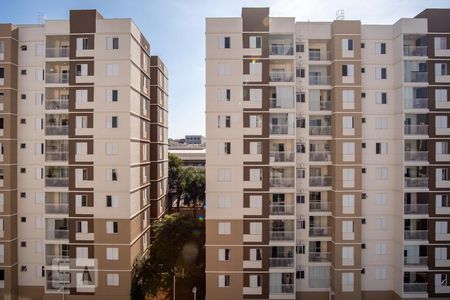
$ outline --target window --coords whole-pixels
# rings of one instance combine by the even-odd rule
[[[344,272],[346,273],[342,273],[342,291],[345,292],[353,292],[354,288],[354,273]]]
[[[375,127],[377,129],[387,129],[388,127],[388,121],[387,117],[380,117],[375,119],[375,124],[376,122]]]
[[[343,161],[355,161],[355,143],[353,142],[345,142],[341,145],[343,145]]]
[[[218,118],[218,128],[230,128],[231,126],[231,116],[219,115]]]
[[[386,205],[387,203],[387,193],[386,193],[380,192],[382,193],[376,193],[376,198],[375,198],[377,206],[378,205]]]
[[[253,115],[249,116],[250,129],[251,128],[261,128],[262,126],[262,116],[260,115]]]
[[[439,208],[445,207],[449,207],[449,205],[448,196],[444,194],[437,194],[435,197],[436,207]]]
[[[385,67],[376,67],[375,70],[375,78],[378,79],[387,79],[387,68]]]
[[[296,203],[300,204],[304,204],[305,202],[305,195],[297,195],[296,198]]]
[[[376,154],[387,155],[388,153],[388,143],[384,142],[377,142],[375,146],[376,146]]]
[[[253,168],[249,170],[249,175],[251,183],[252,182],[258,182],[262,181],[262,169],[258,168]]]
[[[342,93],[343,109],[354,109],[354,102],[355,104],[354,97],[354,90],[343,90]]]
[[[78,90],[77,88],[76,93],[76,103],[86,103],[88,100],[88,91],[86,90]]]
[[[218,151],[219,155],[231,154],[231,142],[222,142],[218,143]]]
[[[376,104],[387,104],[387,93],[385,92],[376,92],[375,95],[375,100]]]
[[[107,117],[106,122],[106,128],[118,128],[118,116],[109,116],[111,117]]]
[[[231,89],[218,89],[218,100],[221,101],[230,101],[231,99]]]
[[[250,288],[254,288],[261,287],[262,282],[262,278],[261,275],[250,275],[249,278],[249,286]]]
[[[111,102],[117,102],[118,100],[118,90],[116,89],[112,90],[108,89],[106,91],[106,101]]]
[[[106,198],[106,207],[118,207],[118,197],[116,196],[111,195],[107,195]]]
[[[75,195],[76,205],[76,207],[87,207],[88,205],[87,195]]]
[[[262,196],[258,195],[250,195],[249,200],[250,208],[262,208]]]
[[[106,248],[106,259],[109,260],[118,260],[119,258],[119,249],[117,248]]]
[[[249,63],[249,74],[252,75],[261,75],[262,73],[262,63],[253,61]]]
[[[387,230],[387,221],[385,217],[379,217],[381,218],[376,218],[376,230],[380,231],[384,231]]]
[[[230,235],[231,233],[231,223],[229,222],[220,222],[218,225],[218,234],[221,235]]]
[[[380,42],[376,42],[375,45],[375,50],[376,54],[386,54],[386,43]]]
[[[106,49],[109,50],[114,50],[119,49],[119,38],[117,37],[107,37],[106,40]]]
[[[435,119],[435,127],[438,128],[446,128],[448,127],[448,123],[447,116],[436,116]]]
[[[5,49],[5,45],[4,41],[0,41],[0,60],[3,60],[4,58]]]
[[[257,248],[258,249],[250,249],[250,261],[261,261],[262,259],[262,253],[261,249]]]
[[[249,47],[252,49],[259,49],[261,48],[261,44],[262,38],[261,36],[250,36],[249,41]]]
[[[221,261],[226,261],[230,260],[230,249],[219,249],[218,252],[218,260]]]
[[[4,68],[0,68],[0,84],[3,85],[4,73]]]
[[[118,155],[119,145],[116,143],[107,143],[105,144],[106,148],[106,155]]]
[[[231,182],[231,169],[229,168],[219,168],[218,171],[218,182]]]
[[[387,278],[387,272],[386,268],[382,267],[379,267],[375,269],[375,279],[378,280],[386,280]]]
[[[21,75],[27,75],[27,70],[26,69],[22,69],[21,71]]]
[[[299,103],[305,103],[306,99],[305,94],[304,92],[297,92],[296,95],[296,102]]]
[[[107,169],[107,172],[106,177],[108,181],[118,181],[118,170],[116,169]]]
[[[342,197],[342,201],[343,213],[346,214],[354,214],[355,210],[355,195],[343,195]]]
[[[88,233],[88,222],[86,221],[76,221],[76,232],[79,233]]]
[[[438,260],[447,260],[447,248],[443,247],[436,247],[435,250],[435,259]]]
[[[386,167],[377,167],[376,170],[376,179],[379,180],[387,180],[388,178],[388,168]]]
[[[119,286],[119,274],[115,274],[109,273],[107,275],[107,286]]]
[[[303,43],[298,43],[300,44],[296,44],[296,52],[301,53],[305,52],[304,51],[304,47],[305,48]]]
[[[348,65],[342,65],[342,76],[354,77],[354,65],[350,64]]]
[[[76,76],[87,76],[88,74],[88,64],[77,64],[76,67]]]
[[[342,247],[342,265],[345,266],[350,266],[354,265],[354,247],[349,247],[345,246],[347,247]]]
[[[262,235],[262,223],[260,222],[250,222],[250,235]]]
[[[76,41],[77,50],[84,50],[88,49],[88,38],[77,38]]]
[[[107,221],[106,224],[106,233],[109,234],[117,234],[118,232],[118,222],[114,221]]]
[[[231,46],[231,38],[229,37],[219,37],[219,48],[222,49],[229,49]]]
[[[344,168],[343,170],[342,168],[343,180],[343,187],[346,188],[351,188],[355,186],[355,169],[353,168]]]
[[[231,75],[231,64],[229,63],[218,63],[218,75],[221,76],[226,76]]]
[[[448,94],[447,89],[436,89],[435,92],[435,96],[436,102],[447,102],[448,100]]]
[[[109,76],[119,76],[119,65],[117,64],[107,64],[106,67],[106,75]],[[145,76],[144,78],[146,78]]]
[[[352,116],[344,116],[343,118],[342,116],[343,124],[343,129],[354,129],[354,117]]]
[[[435,66],[435,75],[439,76],[443,76],[448,75],[448,68],[446,63],[436,63]]]
[[[434,49],[437,50],[446,50],[447,48],[447,41],[446,37],[434,37]]]
[[[262,154],[262,143],[260,142],[250,142],[249,145],[249,151],[251,155],[257,155]]]
[[[219,195],[217,201],[217,207],[220,208],[231,208],[231,200],[230,196],[226,195]]]
[[[379,243],[375,244],[375,251],[377,255],[385,255],[387,252],[386,248],[387,248],[386,244],[384,243]]]
[[[437,234],[446,234],[448,233],[447,229],[447,225],[448,226],[446,221],[436,221],[435,226],[436,227],[435,229]]]
[[[76,154],[79,155],[87,155],[87,151],[88,145],[86,142],[77,142],[76,145]]]
[[[219,275],[218,278],[218,286],[221,287],[229,287],[230,285],[230,275]]]
[[[343,221],[342,224],[342,233],[354,233],[354,225],[353,221]]]

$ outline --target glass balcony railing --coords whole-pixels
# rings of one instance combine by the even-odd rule
[[[294,266],[294,258],[276,257],[273,257],[269,258],[269,266],[272,268],[293,268]]]
[[[69,100],[67,99],[46,99],[45,104],[45,109],[48,110],[55,110],[68,109],[69,105]]]
[[[428,230],[404,230],[404,239],[407,240],[427,240],[428,238]]]
[[[331,227],[321,226],[315,226],[309,228],[309,235],[312,236],[330,236],[331,234]]]
[[[331,135],[331,126],[327,125],[321,126],[310,125],[309,128],[309,134],[312,135],[318,136],[327,135]]]
[[[404,99],[404,108],[407,109],[427,109],[428,107],[428,98],[406,98],[408,99]]]
[[[293,134],[293,127],[287,124],[282,124],[278,125],[270,124],[270,134],[282,135]]]
[[[293,205],[283,205],[271,204],[270,207],[270,214],[273,215],[292,215],[294,214],[295,206]]]
[[[309,206],[310,211],[313,212],[326,212],[331,211],[331,202],[314,201],[310,201]]]
[[[331,56],[330,51],[311,51],[310,49],[309,54],[309,60],[314,61],[327,61],[331,60]]]
[[[314,151],[309,153],[309,160],[312,161],[324,162],[331,161],[331,151]]]
[[[429,210],[428,204],[404,204],[404,213],[407,214],[428,214],[428,208]]]
[[[409,257],[404,257],[404,265],[407,266],[427,266],[428,264],[428,257],[426,256],[407,256]]]
[[[427,56],[427,46],[414,46],[404,45],[403,48],[403,55],[406,56]]]
[[[404,81],[407,82],[428,82],[428,72],[422,71],[411,71],[407,73],[405,73],[405,76]]]
[[[428,177],[411,177],[409,178],[405,178],[405,187],[410,188],[427,188],[428,186]]]
[[[292,72],[273,71],[270,71],[269,74],[269,80],[272,82],[292,82],[294,81],[294,77]]]
[[[328,101],[310,101],[309,106],[309,110],[312,111],[327,111],[331,110],[331,101],[327,100]]]
[[[270,240],[281,241],[293,241],[294,239],[294,231],[270,231]]]
[[[295,154],[295,152],[289,151],[270,151],[270,161],[275,162],[294,162]]]
[[[46,73],[45,78],[45,82],[48,83],[63,84],[67,84],[69,81],[69,74],[67,73]]]
[[[278,44],[276,45],[270,45],[269,47],[270,51],[269,52],[270,55],[293,55],[293,45],[282,45]]]
[[[309,261],[312,262],[327,262],[331,260],[331,253],[329,252],[310,252],[309,255]]]
[[[69,230],[65,229],[47,229],[46,234],[46,239],[50,240],[61,239],[68,239],[69,237]]]
[[[427,291],[427,287],[428,283],[424,282],[420,282],[422,283],[403,283],[404,293],[426,293]]]
[[[310,176],[309,179],[309,185],[313,187],[324,187],[331,186],[331,180],[332,180],[331,176]]]
[[[68,152],[54,152],[46,151],[45,156],[46,161],[67,161],[68,159]]]
[[[293,294],[295,289],[294,288],[294,284],[281,284],[281,283],[277,285],[270,285],[270,294]]]
[[[289,109],[294,107],[294,103],[293,99],[284,99],[270,98],[270,108]]]
[[[309,84],[312,85],[330,85],[331,83],[331,76],[325,75],[319,75],[321,76],[315,75],[311,75],[310,73],[309,78]]]
[[[275,178],[270,178],[270,187],[294,187],[294,182],[295,182],[294,178],[281,178],[273,177]]]
[[[405,161],[428,161],[428,151],[405,151]]]
[[[69,204],[67,203],[46,203],[45,206],[45,212],[48,214],[67,214],[68,212]]]
[[[47,187],[66,187],[68,186],[69,178],[67,177],[46,177],[45,182]]]
[[[421,125],[404,125],[404,134],[407,135],[428,135],[428,126],[427,124],[423,124]]]
[[[58,48],[46,48],[46,57],[50,58],[69,57],[70,50],[69,47],[60,47]]]
[[[45,134],[48,135],[68,135],[68,125],[46,125],[45,128]]]

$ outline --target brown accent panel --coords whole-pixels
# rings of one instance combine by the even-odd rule
[[[435,248],[443,248],[443,247],[447,248],[447,257],[450,257],[450,246],[442,246],[444,245],[437,246],[433,245],[429,245],[427,249],[428,257],[428,266],[430,269],[431,270],[448,269],[448,267],[436,267],[435,262]]]
[[[261,32],[265,32],[269,31],[269,18],[270,8],[266,7],[262,7],[258,8],[242,8],[242,14],[241,12],[242,22],[242,31],[246,32],[251,31]]]
[[[247,76],[250,72],[250,64],[254,62],[257,63],[262,63],[262,73],[261,82],[256,82],[258,84],[268,84],[269,82],[269,62],[268,60],[254,59],[243,59],[243,74]],[[254,83],[256,83],[255,82],[251,82]]]
[[[89,135],[79,136],[75,134],[76,128],[76,116],[87,116],[88,118],[88,128],[93,128],[93,119],[94,117],[92,112],[80,113],[82,112],[78,113],[73,113],[69,114],[69,138],[92,138],[93,136],[94,135]]]
[[[92,219],[74,218],[70,218],[69,220],[68,218],[69,236],[69,242],[72,243],[93,243],[93,241],[85,241],[77,240],[76,237],[76,222],[79,221],[87,221],[88,225],[88,233],[94,233],[94,231],[96,236],[97,232],[94,229],[94,220]],[[70,251],[72,247],[70,247],[69,249],[69,253]],[[106,231],[106,227],[105,225],[105,230],[103,231]],[[70,256],[73,257],[75,256]]]
[[[95,245],[95,257],[98,261],[98,265],[99,269],[122,270],[126,271],[132,269],[132,264],[128,258],[130,257],[130,247],[126,245],[127,246],[117,245]],[[108,247],[114,247],[118,248],[119,256],[119,260],[107,260],[106,253]]]
[[[436,100],[435,102],[436,97],[435,95],[436,93],[436,89],[442,89],[447,90],[447,95],[450,95],[450,87],[442,86],[438,86],[440,87],[428,87],[428,97],[429,109],[433,111],[447,111],[450,109],[446,108],[436,108]],[[449,42],[448,42],[450,45],[450,34],[449,37]],[[450,85],[450,83],[447,83],[447,85]]]
[[[337,269],[360,269],[362,260],[361,259],[361,244],[356,243],[352,244],[344,244],[328,243],[328,246],[331,252],[331,260],[332,268]],[[350,246],[354,247],[354,265],[350,266],[343,266],[342,261],[342,248],[345,247],[352,247]]]
[[[354,137],[361,137],[362,133],[362,119],[361,114],[354,113],[348,112],[350,113],[337,114],[333,114],[331,120],[331,122],[332,134],[334,138],[348,138],[350,139]],[[353,116],[354,118],[354,135],[343,135],[343,117],[345,116]],[[355,148],[355,150],[357,149],[359,148]]]
[[[250,223],[255,222],[262,223],[262,241],[260,242],[244,242],[245,245],[268,245],[269,243],[269,220],[254,220],[244,219],[243,222],[243,234],[250,234]]]
[[[296,292],[296,298],[294,299],[309,300],[329,300],[329,297],[330,293],[328,292]]]
[[[243,180],[245,181],[249,181],[250,179],[250,169],[262,169],[262,188],[260,189],[244,189],[244,191],[254,191],[252,190],[261,191],[268,191],[270,187],[270,167],[268,166],[263,165],[253,166],[249,166],[245,165],[243,168]]]
[[[93,109],[77,109],[76,106],[76,91],[79,90],[87,90],[88,96],[87,102],[93,102],[94,100],[94,87],[70,87],[69,90],[69,110],[72,111],[93,111]]]
[[[437,219],[427,219],[428,229],[428,239],[429,243],[434,244],[450,244],[450,239],[448,240],[442,240],[436,241],[436,227],[435,223],[439,221],[447,221],[447,232],[450,232],[450,223],[448,218],[444,216],[441,217],[443,218]]]
[[[362,292],[361,290],[362,298],[362,299],[367,300],[381,300],[379,299],[388,300],[398,300],[402,299],[400,296],[393,291],[371,291],[363,290]]]
[[[250,45],[250,37],[253,36],[260,36],[261,38],[261,55],[260,57],[264,58],[268,58],[269,56],[269,34],[267,33],[242,33],[242,40],[243,48],[245,49],[249,49]],[[248,56],[243,56],[246,57]]]
[[[3,103],[4,107],[3,112],[11,113],[13,114],[17,114],[17,104],[18,94],[16,90],[10,89],[3,89],[5,90],[0,90],[0,92],[4,94],[4,101]]]
[[[76,248],[79,247],[87,247],[88,249],[88,258],[98,258],[95,256],[94,249],[94,245],[90,244],[85,244],[87,245],[69,245],[69,257],[72,258],[76,258]],[[89,222],[88,225],[89,227]],[[75,265],[74,267],[76,268]]]
[[[7,199],[7,201],[4,201],[3,212],[0,212],[0,217],[15,214],[17,213],[17,194],[16,190],[12,191],[8,191],[4,190],[6,191],[0,191],[4,195],[4,199]],[[7,261],[6,258],[5,261]]]
[[[415,18],[424,18],[428,19],[428,32],[450,32],[450,10],[448,9],[428,8],[430,9],[426,9],[417,15]]]
[[[429,206],[428,212],[430,217],[442,217],[449,218],[450,214],[436,214],[436,195],[445,195],[450,198],[450,193],[448,192],[433,192],[435,193],[429,192],[431,193],[423,193],[425,200],[426,201],[419,201],[419,202],[428,204]],[[422,196],[421,198],[418,199],[422,199]]]
[[[112,219],[100,219],[98,218],[94,219],[94,223],[95,241],[99,243],[120,244],[125,243],[129,243],[132,239],[131,235],[130,220],[126,219],[118,219],[113,217]],[[113,221],[118,222],[118,234],[106,234],[106,221]]]
[[[332,35],[339,34],[352,34],[356,35],[360,34],[361,30],[361,23],[360,21],[352,20],[336,20],[332,22],[331,27],[331,33]]]
[[[19,291],[18,288],[18,265],[15,265],[11,267],[7,267],[3,268],[5,272],[4,273],[4,288],[0,289],[0,298],[3,299],[16,299],[17,296]]]
[[[450,35],[438,34],[428,34],[427,37],[427,43],[428,41],[427,50],[427,54],[429,58],[437,58],[442,59],[442,57],[437,57],[435,56],[434,39],[436,37],[442,37],[446,38],[447,45],[449,45],[450,43]],[[434,61],[428,61],[428,65],[434,63]],[[448,28],[447,30],[448,34],[450,31]]]
[[[356,219],[351,217],[345,218],[338,218],[340,219],[330,217],[329,219],[328,217],[329,226],[331,226],[331,230],[333,231],[333,242],[336,243],[360,243],[361,241],[361,219]],[[342,223],[344,221],[354,221],[354,239],[352,240],[343,240]],[[357,252],[361,252],[356,248],[355,255],[358,255]]]
[[[331,207],[333,214],[334,217],[350,217],[350,218],[354,217],[361,216],[362,208],[362,201],[366,201],[367,200],[362,200],[362,193],[360,192],[356,192],[350,191],[348,192],[333,192],[328,194],[328,202],[332,202],[332,207]],[[344,214],[343,212],[342,197],[344,194],[347,195],[354,195],[355,197],[355,210],[354,214]],[[332,197],[331,199],[329,198]]]
[[[94,180],[94,169],[93,165],[81,165],[79,166],[70,166],[68,167],[69,177],[69,182],[68,186],[70,191],[75,191],[79,190],[88,191],[93,191],[93,188],[77,188],[76,185],[76,178],[75,169],[81,168],[87,170],[87,180],[92,181]]]
[[[350,87],[346,88],[338,87],[333,88],[331,92],[332,106],[332,110],[335,111],[340,111],[349,112],[353,111],[360,112],[362,109],[361,92],[361,88],[359,87]],[[347,109],[343,109],[343,104],[342,91],[344,90],[354,90],[354,109],[349,110]],[[358,79],[362,78],[358,75]]]
[[[359,30],[357,33],[352,33],[356,35],[336,36],[332,38],[332,42],[330,43],[331,59],[334,60],[347,60],[350,62],[360,59],[361,55],[361,50],[360,46],[361,42],[360,36],[355,34],[360,34]],[[354,53],[354,57],[342,57],[342,39],[353,39]],[[358,70],[355,65],[355,77],[357,73],[360,74],[360,67]],[[332,23],[339,22],[352,22],[350,21],[335,21]],[[349,32],[339,32],[345,34],[349,34]],[[360,22],[359,24],[360,27]],[[332,26],[333,29],[333,24]]]
[[[249,287],[250,285],[250,275],[260,275],[261,277],[261,281],[262,293],[259,295],[243,295],[243,299],[269,299],[269,289],[270,285],[269,283],[270,279],[269,277],[269,273],[260,273],[256,271],[257,272],[248,273],[244,273],[243,284],[244,287]]]
[[[428,273],[428,287],[427,289],[429,298],[427,299],[450,299],[450,293],[436,293],[435,290],[435,286],[436,286],[434,281],[435,281],[434,273],[430,273],[432,272]],[[444,274],[448,277],[450,277],[450,272],[446,271],[441,271],[440,274]]]
[[[87,44],[88,50],[93,50],[95,42],[94,41],[94,35],[92,34],[85,34],[83,35],[71,35],[70,38],[70,50],[69,48],[70,59],[76,59],[77,57],[76,53],[77,49],[77,38],[87,38],[88,40],[88,46]],[[84,57],[83,55],[82,59],[87,59],[85,58],[92,59],[94,58],[92,57]],[[72,69],[70,69],[74,72],[76,70]]]
[[[80,192],[70,191],[68,195],[69,205],[69,216],[72,217],[88,217],[88,216],[92,217],[94,215],[92,214],[76,214],[76,195],[83,195],[87,197],[87,207],[94,207],[94,196],[93,192]],[[96,199],[97,201],[101,201],[103,199]]]
[[[261,108],[243,108],[244,113],[245,112],[254,111],[266,111],[266,113],[269,109],[270,88],[269,86],[262,86],[253,85],[249,86],[244,86],[243,89],[243,101],[249,101],[250,99],[250,89],[262,89],[262,97]]]
[[[96,20],[103,17],[95,10],[70,10],[70,33],[96,33]]]
[[[70,69],[69,76],[69,84],[72,85],[78,85],[76,82],[76,66],[80,64],[87,64],[88,66],[88,76],[93,76],[94,74],[94,61],[92,60],[88,61],[86,60],[84,61],[70,61],[69,64]],[[83,83],[83,85],[93,85],[93,83]]]
[[[243,295],[243,273],[234,273],[230,274],[230,286],[226,288],[218,288],[218,276],[226,273],[225,273],[206,273],[206,299],[211,300],[229,300],[234,299],[232,300],[242,299]]]
[[[243,197],[243,207],[245,208],[249,208],[250,206],[250,196],[256,195],[258,196],[262,196],[262,211],[261,215],[248,215],[244,214],[244,218],[253,217],[258,217],[267,218],[269,217],[269,213],[270,197],[268,193],[250,193],[244,192]]]
[[[450,66],[450,62],[449,64],[448,60],[442,60],[442,57],[439,57],[439,60],[433,60],[428,61],[427,67],[428,69],[428,80],[429,84],[437,85],[441,85],[448,86],[450,83],[448,82],[436,82],[435,79],[436,78],[435,71],[435,64],[440,63],[442,63],[446,65],[447,70],[449,70]],[[432,42],[434,47],[434,39]]]
[[[265,164],[265,165],[269,164],[269,160],[270,144],[268,139],[252,139],[244,138],[243,143],[243,154],[250,154],[250,142],[261,142],[261,149],[262,161],[260,162],[245,162],[244,160],[244,165],[248,164],[249,165],[254,165]]]
[[[257,112],[253,113],[245,112],[243,114],[243,127],[245,128],[249,128],[250,126],[250,116],[253,115],[261,115],[262,117],[262,133],[260,136],[256,135],[257,136],[251,135],[244,135],[244,138],[252,138],[265,137],[269,137],[269,125],[270,121],[268,112]]]
[[[94,145],[93,140],[85,140],[87,139],[82,140],[78,140],[70,139],[69,142],[69,164],[91,165],[94,163],[92,162],[85,162],[87,161],[80,162],[76,161],[76,146],[77,142],[80,142],[87,143],[87,154],[93,154],[94,150]]]
[[[334,190],[361,190],[362,186],[362,168],[359,166],[352,167],[332,166],[331,169],[332,183]],[[344,188],[343,185],[343,177],[342,170],[345,168],[354,168],[355,170],[355,178],[354,183],[355,183],[354,187],[350,188]]]
[[[206,244],[223,245],[230,245],[243,244],[243,220],[212,220],[206,219]],[[218,234],[218,228],[221,222],[231,222],[231,234],[227,235],[222,235]]]
[[[362,160],[362,153],[363,152],[358,149],[362,149],[362,144],[361,140],[350,139],[346,140],[340,139],[334,139],[331,141],[332,153],[332,159],[333,163],[338,164],[361,164]],[[347,161],[343,162],[343,143],[347,143],[345,142],[354,142],[355,144],[355,161],[353,162]],[[341,115],[336,115],[339,116]]]
[[[18,64],[18,29],[15,25],[9,24],[0,24],[0,41],[3,41],[5,45],[4,48],[4,58],[3,62],[10,62],[14,64]]]

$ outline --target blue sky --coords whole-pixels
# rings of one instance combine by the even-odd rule
[[[402,17],[412,17],[427,7],[450,8],[450,0],[256,0],[95,0],[0,0],[0,23],[8,22],[18,24],[37,23],[39,12],[43,12],[49,19],[68,19],[68,9],[96,8],[107,18],[132,18],[151,43],[152,54],[161,56],[169,68],[170,100],[169,111],[169,137],[182,137],[186,134],[204,134],[204,31],[205,17],[228,16],[239,16],[241,6],[270,6],[272,16],[291,16],[300,21],[327,21],[334,20],[337,9],[344,9],[346,19],[361,19],[363,23],[390,24]]]

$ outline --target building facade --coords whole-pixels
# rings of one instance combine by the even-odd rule
[[[0,236],[0,298],[5,299],[121,299],[129,297],[132,266],[135,258],[145,251],[150,242],[150,219],[160,217],[165,210],[167,173],[167,70],[159,57],[150,57],[150,44],[131,19],[105,19],[95,10],[71,10],[69,20],[49,20],[37,25],[22,25],[0,24]]]
[[[206,198],[206,267],[207,299],[365,299],[450,298],[450,229],[449,225],[450,159],[448,147],[450,135],[450,9],[427,9],[414,18],[402,19],[392,25],[362,25],[360,21],[340,20],[329,22],[295,22],[294,18],[271,17],[269,8],[243,8],[241,18],[207,18],[206,23]]]

